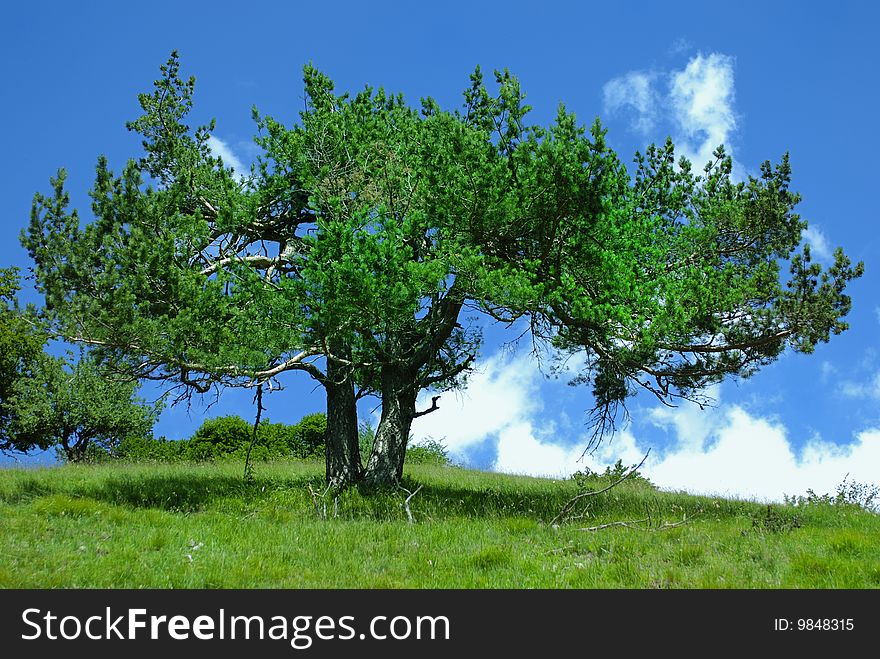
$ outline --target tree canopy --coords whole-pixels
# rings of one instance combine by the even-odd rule
[[[58,447],[65,459],[71,462],[83,462],[94,450],[110,454],[122,440],[150,436],[159,409],[158,405],[151,406],[135,396],[137,382],[119,380],[103,372],[90,355],[83,355],[74,363],[44,355],[32,376],[18,380],[9,399],[14,415],[10,448],[20,452]]]
[[[179,59],[173,53],[152,93],[139,96],[143,115],[127,125],[143,137],[144,155],[115,176],[101,157],[92,194],[94,220],[82,227],[65,189],[63,169],[53,181],[53,195],[36,194],[30,227],[23,233],[48,310],[64,337],[93,346],[99,358],[130,377],[173,383],[184,395],[220,386],[274,387],[284,371],[305,370],[327,392],[327,478],[332,483],[392,483],[400,479],[411,423],[426,412],[415,410],[419,391],[459,386],[478,356],[480,327],[461,316],[466,308],[503,322],[527,319],[535,340],[584,357],[578,380],[592,387],[597,441],[616,417],[617,406],[640,387],[663,399],[699,396],[701,389],[730,375],[748,376],[790,347],[805,352],[843,330],[850,303],[844,287],[863,271],[838,250],[833,266],[824,271],[799,244],[806,224],[793,211],[800,197],[789,189],[791,173],[787,156],[777,165],[763,164],[760,177],[737,183],[722,147],[699,173],[684,158],[676,162],[672,142],[637,155],[631,173],[608,146],[599,121],[588,130],[561,106],[551,127],[531,126],[519,83],[509,72],[495,72],[496,95],[489,94],[479,68],[472,74],[462,110],[446,111],[429,98],[417,109],[381,89],[339,95],[325,74],[305,66],[306,107],[292,126],[254,112],[262,153],[249,174],[232,172],[208,149],[213,123],[193,130],[185,122],[193,101],[194,81],[179,78]],[[383,414],[365,468],[358,451],[356,399],[364,395],[380,396]],[[790,278],[780,281],[783,262],[788,262]]]
[[[18,382],[25,378],[32,377],[43,355],[43,347],[48,339],[48,335],[33,312],[20,308],[16,295],[20,288],[17,268],[0,269],[0,451],[13,451],[12,425],[14,414],[10,401]]]
[[[57,445],[69,461],[82,461],[90,447],[99,447],[106,450],[128,436],[149,434],[159,408],[145,406],[134,397],[137,381],[119,382],[100,371],[94,360],[86,356],[74,363],[51,356],[44,351],[50,336],[44,320],[33,307],[21,309],[16,297],[19,286],[16,268],[0,269],[0,297],[3,303],[0,313],[0,451],[7,453],[22,453],[35,449],[45,450]]]

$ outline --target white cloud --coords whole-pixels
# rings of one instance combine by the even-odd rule
[[[841,446],[815,437],[798,450],[793,447],[786,428],[776,420],[756,416],[737,405],[722,405],[719,401],[716,407],[703,410],[688,402],[674,409],[660,408],[646,413],[652,426],[668,429],[671,441],[659,449],[655,444],[642,472],[661,488],[713,495],[781,501],[784,495],[800,495],[811,489],[819,493],[834,492],[846,475],[858,482],[877,483],[880,460],[880,429],[864,430],[850,444]],[[585,468],[600,471],[620,459],[625,465],[637,464],[653,444],[645,435],[638,436],[629,428],[618,433],[594,453],[581,457],[588,438],[585,434],[578,443],[554,443],[554,423],[548,420],[539,395],[540,374],[528,355],[510,359],[499,354],[487,360],[485,370],[473,377],[464,393],[453,400],[442,401],[440,410],[418,420],[412,429],[416,441],[429,436],[443,441],[454,454],[485,441],[497,441],[496,471],[562,478]],[[872,384],[880,398],[880,373]],[[720,387],[709,393],[720,400]]]
[[[685,156],[699,169],[712,159],[712,153],[718,145],[723,144],[730,150],[730,139],[737,125],[734,109],[735,92],[734,85],[734,58],[718,53],[712,53],[707,56],[698,55],[690,60],[684,70],[671,72],[669,98],[677,126],[681,132],[677,145]]]
[[[621,432],[610,442],[604,443],[596,452],[584,454],[585,443],[572,446],[563,446],[539,439],[536,435],[546,437],[545,433],[536,431],[531,421],[525,421],[506,428],[499,436],[496,461],[493,466],[493,470],[506,473],[562,478],[569,476],[576,471],[588,469],[595,471],[601,471],[621,459],[625,465],[638,464],[646,454],[637,446],[634,436],[628,431]]]
[[[843,381],[840,386],[840,390],[843,395],[850,398],[871,398],[876,400],[880,400],[880,372],[877,372],[869,381],[861,382],[847,381]]]
[[[635,117],[632,124],[634,130],[646,134],[654,130],[657,110],[658,97],[653,85],[655,75],[648,73],[635,71],[613,79],[606,83],[603,88],[603,100],[605,112],[615,114],[624,108],[629,107],[635,110]]]
[[[493,467],[494,471],[556,477],[564,477],[577,470],[574,466],[580,457],[582,449],[568,449],[555,444],[542,442],[535,437],[536,433],[532,423],[523,421],[505,428],[499,435],[496,461]]]
[[[542,376],[529,355],[513,357],[500,352],[485,361],[481,369],[470,376],[467,388],[462,391],[443,394],[437,411],[415,420],[412,429],[415,440],[430,438],[441,440],[450,451],[459,452],[525,420],[540,410],[542,404],[537,391]],[[416,409],[424,409],[430,406],[431,393],[422,393]]]
[[[829,378],[837,373],[838,369],[830,361],[824,360],[820,366],[821,380],[823,383],[828,381]]]
[[[880,430],[868,430],[860,433],[853,444],[841,446],[815,438],[802,448],[798,456],[793,449],[784,426],[765,419],[754,417],[738,406],[732,406],[725,415],[723,423],[712,433],[717,440],[711,447],[700,450],[691,448],[677,449],[665,454],[658,464],[646,469],[646,473],[661,487],[711,494],[780,501],[784,495],[804,494],[808,488],[820,493],[833,492],[848,474],[852,481],[877,483],[876,467],[880,464]]]
[[[674,430],[676,438],[682,446],[700,448],[704,445],[716,424],[721,412],[717,406],[704,406],[703,410],[696,404],[685,403],[675,408],[663,406],[656,407],[648,411],[647,415],[649,420],[656,426]],[[718,401],[720,394],[720,388],[717,384],[706,391],[706,395],[714,401]]]
[[[719,53],[711,53],[705,56],[700,54],[690,59],[684,69],[671,71],[664,75],[656,72],[632,71],[611,80],[603,88],[604,109],[607,113],[614,114],[625,108],[631,108],[637,114],[632,124],[634,130],[644,134],[653,133],[654,140],[661,140],[664,136],[659,133],[658,126],[672,133],[678,155],[688,157],[697,172],[714,159],[712,154],[716,147],[723,144],[729,156],[734,157],[731,141],[736,130],[734,57]],[[739,179],[745,178],[745,168],[734,160],[734,176]],[[660,81],[666,81],[667,89],[661,88]]]
[[[683,37],[680,37],[674,41],[670,47],[670,52],[674,54],[681,54],[686,52],[692,49],[692,45],[689,40]]]
[[[244,166],[238,157],[233,152],[227,143],[214,135],[210,135],[208,139],[207,144],[213,156],[221,158],[225,167],[231,167],[235,172],[240,181],[248,175],[249,168]]]
[[[803,233],[802,238],[803,242],[810,245],[812,256],[819,261],[830,262],[833,260],[833,252],[825,234],[817,225],[810,225]]]

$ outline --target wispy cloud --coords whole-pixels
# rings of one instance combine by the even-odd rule
[[[223,162],[224,166],[232,168],[240,180],[247,176],[249,168],[244,166],[240,159],[238,158],[227,143],[214,135],[210,135],[208,139],[207,144],[213,156],[221,158]]]
[[[841,382],[840,390],[843,395],[850,398],[867,398],[880,400],[880,372],[876,372],[869,380],[858,382],[849,380]]]
[[[647,135],[655,129],[658,101],[657,93],[654,87],[654,75],[650,73],[635,71],[614,79],[606,83],[603,88],[603,104],[606,113],[615,114],[630,107],[633,111],[632,129]]]
[[[496,444],[494,471],[561,477],[586,468],[600,471],[620,458],[626,464],[636,464],[651,446],[655,446],[643,472],[661,488],[765,500],[781,500],[784,495],[805,494],[807,489],[831,493],[847,474],[858,482],[877,482],[876,465],[880,463],[880,429],[864,430],[847,446],[815,438],[796,450],[785,426],[773,419],[753,415],[740,406],[720,404],[703,410],[687,402],[675,409],[663,408],[649,412],[646,419],[658,430],[667,430],[668,440],[660,447],[644,433],[626,429],[591,455],[582,456],[587,437],[574,444],[556,436],[537,395],[541,376],[528,356],[511,359],[498,354],[488,360],[486,370],[473,378],[461,396],[441,401],[441,410],[418,420],[412,429],[416,440],[429,436],[443,441],[453,454],[487,441]],[[721,389],[717,387],[711,393],[720,402]],[[876,381],[880,396],[880,376]]]
[[[670,52],[677,55],[692,50],[692,45],[690,41],[683,37],[679,37],[674,41],[670,47]]]
[[[825,360],[821,363],[820,367],[821,381],[824,383],[828,381],[831,377],[837,374],[838,370],[830,361]]]
[[[606,112],[613,115],[630,108],[635,114],[632,124],[633,129],[658,141],[665,136],[653,133],[664,127],[672,134],[678,154],[687,157],[698,170],[713,159],[712,153],[718,145],[724,144],[728,154],[734,157],[732,140],[737,128],[737,117],[735,109],[735,94],[734,57],[719,53],[699,54],[690,59],[684,69],[665,72],[631,71],[608,82],[603,88],[604,107]],[[744,178],[745,169],[735,162],[735,176]]]
[[[833,259],[833,251],[824,232],[816,225],[810,225],[803,233],[802,237],[804,243],[809,244],[811,248],[811,254],[816,260],[824,262],[831,262]]]

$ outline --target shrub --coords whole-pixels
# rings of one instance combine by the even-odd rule
[[[239,416],[225,416],[206,420],[189,441],[186,453],[190,460],[211,460],[235,458],[244,459],[252,438],[253,426]],[[289,450],[281,432],[257,432],[257,440],[253,447],[251,454],[252,459],[259,460],[272,459],[289,455]]]
[[[585,468],[570,475],[570,479],[577,484],[579,491],[588,491],[601,488],[621,480],[632,468],[625,466],[619,458],[613,466],[606,466],[605,472],[601,473]],[[627,482],[640,484],[651,488],[656,489],[649,479],[636,470],[626,478]]]
[[[206,420],[189,440],[175,440],[144,438],[129,438],[122,441],[116,453],[120,459],[132,461],[156,461],[165,462],[185,460],[199,461],[225,459],[244,459],[252,438],[253,423],[237,416],[226,416]],[[309,458],[324,456],[326,440],[326,415],[321,412],[304,416],[297,424],[272,423],[267,420],[260,423],[255,444],[250,455],[253,459],[262,460],[286,457]]]
[[[405,462],[409,464],[452,465],[452,462],[448,455],[446,447],[439,441],[429,438],[417,444],[409,445],[406,452]]]
[[[362,421],[359,425],[358,431],[359,433],[359,444],[362,461],[366,462],[370,456],[375,438],[375,429],[366,421]]]
[[[129,437],[122,440],[117,450],[117,455],[119,459],[130,461],[147,461],[172,462],[185,460],[187,456],[188,440],[169,440],[164,437],[157,438],[141,437]]]
[[[768,505],[764,511],[760,514],[751,516],[752,528],[756,530],[764,531],[772,533],[785,533],[801,527],[801,519],[797,516],[792,516],[782,512],[776,508]]]
[[[292,454],[300,458],[323,457],[325,453],[327,430],[327,419],[325,413],[315,413],[304,416],[299,423],[291,427],[291,440],[288,444],[289,449]]]
[[[251,428],[245,420],[237,416],[227,416],[205,420],[188,442],[187,451],[187,458],[194,460],[210,460],[228,457],[246,450],[251,438]]]
[[[291,425],[264,422],[260,424],[258,435],[258,444],[266,446],[270,454],[291,456],[303,459],[318,457],[323,457],[325,449],[327,426],[325,413],[315,413],[304,416],[297,424]]]
[[[805,496],[792,496],[784,495],[784,500],[786,504],[793,506],[820,505],[857,507],[873,512],[880,512],[880,487],[872,484],[849,481],[847,476],[838,486],[834,495],[827,493],[819,495],[813,489],[808,489]]]
[[[453,461],[449,458],[447,448],[439,441],[429,438],[417,444],[408,443],[405,458],[405,464],[418,464],[451,465]],[[366,421],[362,421],[359,426],[359,440],[361,456],[364,463],[368,460],[375,438],[375,429]]]

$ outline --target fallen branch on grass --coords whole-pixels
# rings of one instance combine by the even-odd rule
[[[683,526],[692,520],[685,518],[679,522],[671,523],[663,523],[657,526],[650,526],[650,518],[646,518],[641,520],[621,521],[616,521],[602,524],[590,527],[585,527],[577,530],[588,532],[601,530],[609,528],[618,527],[647,531],[661,531]]]
[[[308,483],[308,489],[312,499],[316,514],[320,519],[327,519],[327,502],[326,498],[333,486],[329,484],[323,493],[319,494],[314,490],[311,483]],[[338,495],[334,499],[333,517],[338,517]]]
[[[595,491],[582,492],[570,499],[553,519],[550,524],[552,526],[557,524],[562,520],[567,519],[569,514],[574,506],[580,501],[589,497],[596,496],[604,493],[619,485],[626,480],[632,477],[645,463],[650,453],[650,448],[648,450],[638,465],[632,467],[617,480],[602,489]]]
[[[414,517],[410,508],[409,504],[411,499],[422,489],[423,485],[419,485],[413,492],[401,486],[398,487],[402,490],[408,494],[408,495],[404,502],[401,504],[404,508],[407,515],[408,520],[409,524],[414,524]]]

